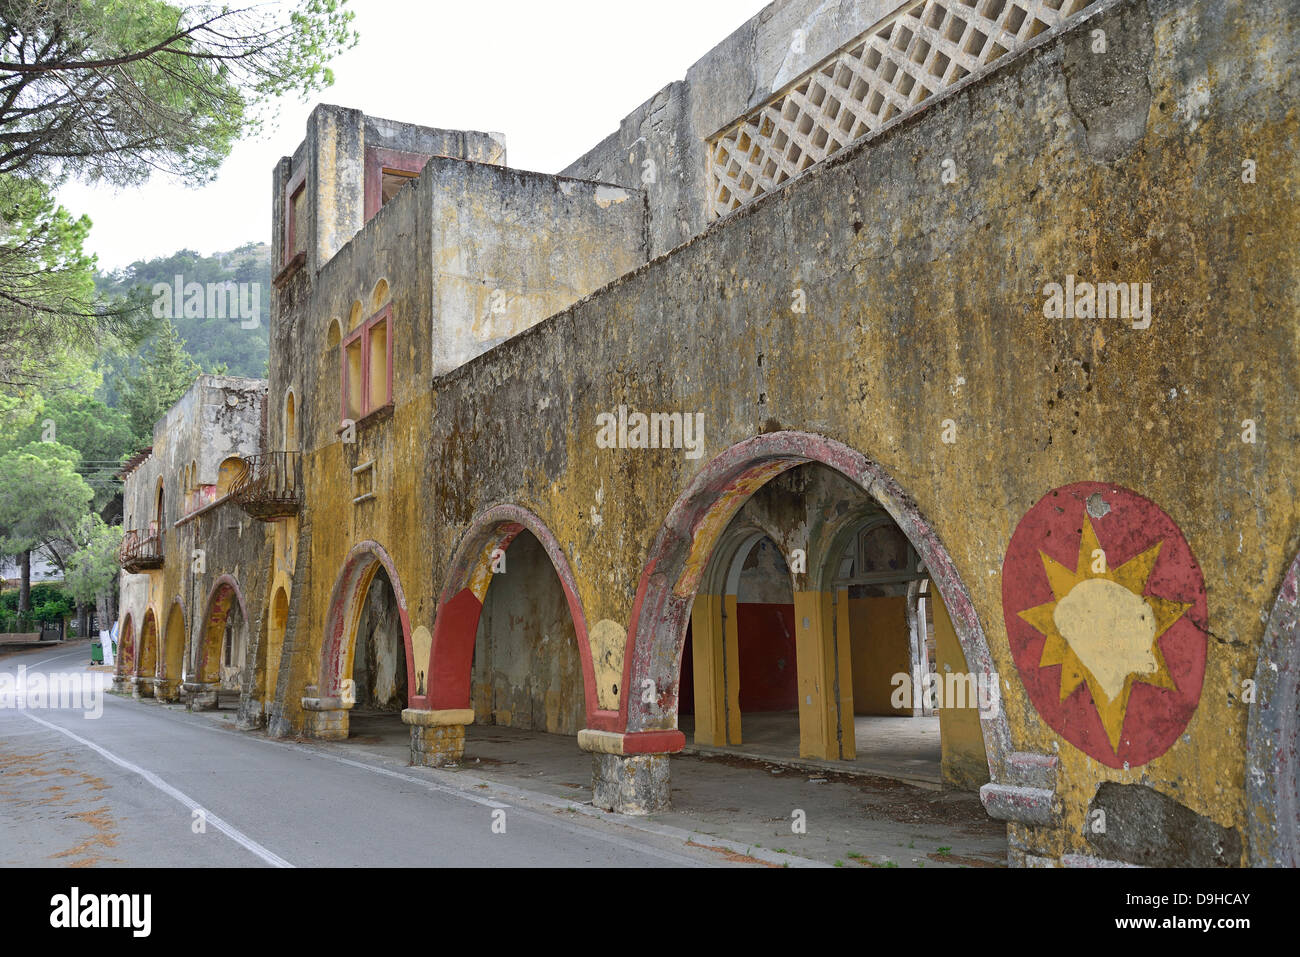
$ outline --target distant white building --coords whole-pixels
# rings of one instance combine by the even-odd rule
[[[32,551],[31,558],[30,580],[32,584],[63,581],[63,573],[54,563],[48,552],[44,548]],[[21,566],[17,559],[6,557],[0,561],[0,578],[4,578],[4,588],[17,588],[21,583]]]

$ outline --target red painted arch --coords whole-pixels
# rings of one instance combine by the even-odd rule
[[[159,639],[157,621],[157,616],[153,608],[148,608],[144,617],[131,673],[135,677],[151,678],[156,677]],[[147,673],[141,669],[149,662],[150,655],[152,655],[152,666],[148,668]]]
[[[525,529],[541,543],[562,586],[573,623],[582,672],[587,728],[616,729],[618,713],[598,710],[594,670],[585,613],[572,570],[560,544],[542,520],[529,510],[503,503],[476,516],[462,536],[451,561],[435,619],[429,668],[428,706],[432,711],[470,708],[471,667],[474,645],[486,590],[477,595],[471,588],[472,579],[496,549],[505,549]]]
[[[168,615],[159,634],[159,641],[157,659],[156,676],[163,679],[181,680],[181,673],[171,674],[167,665],[174,652],[168,641],[172,616],[180,614],[181,626],[180,643],[181,647],[179,658],[181,671],[184,666],[184,650],[187,632],[185,620],[184,603],[180,597],[176,595],[170,605]]]
[[[214,581],[204,605],[205,611],[197,659],[195,680],[206,684],[217,683],[221,681],[220,670],[221,642],[229,612],[232,606],[237,606],[245,626],[249,621],[245,601],[236,579],[229,575],[222,575]]]
[[[706,464],[677,499],[653,543],[634,600],[624,658],[623,689],[641,688],[652,681],[658,698],[646,704],[642,695],[624,693],[620,700],[620,723],[627,733],[653,735],[657,740],[671,734],[679,749],[683,739],[676,726],[681,659],[691,605],[714,548],[733,517],[758,488],[785,471],[804,464],[818,463],[836,470],[861,488],[887,511],[918,551],[943,599],[971,671],[995,679],[996,674],[984,632],[969,593],[939,537],[909,496],[879,465],[848,446],[822,435],[786,430],[757,436],[732,446]],[[1004,755],[1011,752],[1009,729],[1003,708],[997,714],[980,718],[992,780],[1000,780]]]
[[[340,697],[343,681],[347,676],[342,673],[343,663],[347,652],[355,641],[356,625],[361,612],[361,606],[374,575],[380,567],[384,569],[394,592],[402,628],[407,676],[408,706],[414,708],[422,707],[421,700],[411,696],[416,686],[412,657],[411,632],[407,604],[398,573],[392,559],[383,547],[374,541],[364,541],[352,547],[334,584],[326,622],[326,634],[323,642],[317,687],[320,697]]]
[[[135,646],[135,632],[133,616],[129,611],[123,619],[123,624],[119,634],[117,654],[115,662],[115,676],[124,677],[134,672]]]

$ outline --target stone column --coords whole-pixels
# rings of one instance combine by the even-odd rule
[[[154,679],[150,676],[133,675],[130,680],[130,691],[133,698],[138,699],[152,697],[154,692],[153,683]]]
[[[218,706],[218,693],[221,685],[216,682],[197,682],[187,681],[182,684],[182,688],[186,695],[187,709],[191,711],[203,711],[216,710]]]
[[[1056,792],[1058,758],[1054,755],[1017,752],[1009,755],[1001,773],[1005,779],[984,784],[980,791],[981,800],[990,817],[1008,822],[1008,865],[1013,866],[1055,866],[1062,810]]]
[[[741,715],[739,707],[739,670],[736,596],[698,593],[692,609],[693,659],[696,691],[695,740],[697,744],[720,746],[741,744]]]
[[[354,702],[337,697],[315,697],[310,694],[316,690],[314,686],[308,686],[309,695],[300,699],[306,715],[304,730],[307,736],[321,740],[347,740],[349,733],[349,715]]]
[[[463,759],[466,726],[473,723],[475,715],[472,709],[433,710],[405,709],[402,713],[402,720],[411,727],[411,761],[414,766],[440,767],[458,764]]]
[[[175,702],[180,700],[181,683],[178,679],[156,678],[153,681],[153,696],[163,702]]]
[[[246,731],[257,730],[267,725],[269,707],[265,705],[257,695],[245,694],[241,699],[237,719],[237,728]]]
[[[679,730],[626,733],[583,729],[578,736],[579,747],[593,753],[593,804],[602,809],[629,815],[645,815],[668,809],[670,805],[670,778],[669,755],[681,750],[685,742],[684,736]]]

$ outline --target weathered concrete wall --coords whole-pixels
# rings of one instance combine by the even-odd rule
[[[358,621],[353,670],[356,708],[385,711],[400,711],[407,706],[406,664],[401,625],[391,584],[381,569],[375,576],[365,596],[365,603]]]
[[[246,458],[260,451],[262,406],[266,387],[264,380],[203,374],[154,427],[153,451],[126,479],[124,490],[124,527],[146,529],[155,518],[158,480],[162,478],[168,525],[204,504],[214,501],[222,462],[231,457]],[[196,466],[192,484],[186,487],[183,473],[191,466]]]
[[[891,596],[871,596],[850,599],[849,616],[852,646],[852,684],[854,713],[858,715],[908,715],[912,713],[911,702],[905,702],[906,708],[892,704],[896,687],[891,680],[895,674],[911,674],[909,635],[905,597]]]
[[[254,693],[246,676],[253,673],[256,629],[260,621],[267,568],[271,562],[269,530],[217,495],[221,463],[233,457],[245,459],[260,452],[266,381],[204,374],[155,426],[153,451],[124,481],[125,526],[147,532],[156,516],[157,491],[161,482],[165,513],[160,525],[163,566],[138,575],[122,574],[123,589],[119,617],[124,626],[129,615],[135,635],[141,636],[146,618],[154,622],[158,644],[152,668],[140,674],[158,679],[158,693],[169,698],[180,694],[182,681],[208,680],[228,690]],[[237,614],[236,645],[243,655],[238,667],[226,669],[220,665],[227,613],[233,607]],[[228,581],[239,594],[235,602],[218,603],[217,620],[213,621],[213,591],[220,581]],[[186,488],[187,476],[193,474],[196,487]],[[254,694],[258,714],[263,696]]]
[[[577,642],[563,591],[542,547],[532,535],[523,534],[506,550],[506,572],[495,576],[485,598],[474,649],[472,697],[476,723],[507,726],[575,736],[585,725],[585,701]]]
[[[622,120],[620,129],[562,171],[562,175],[593,179],[645,189],[648,199],[651,256],[658,256],[696,236],[706,228],[707,162],[705,139],[767,98],[900,5],[894,0],[776,0],[691,66],[684,80],[670,84]]]
[[[1142,0],[1107,4],[1073,28],[700,234],[684,179],[660,182],[688,199],[650,195],[649,206],[681,214],[673,225],[651,213],[651,252],[691,242],[440,378],[432,381],[432,256],[429,175],[403,191],[319,272],[294,275],[278,297],[272,392],[301,387],[306,494],[289,632],[278,685],[282,731],[303,724],[301,696],[333,667],[339,587],[361,553],[391,564],[409,647],[437,628],[436,614],[482,602],[484,582],[452,561],[461,546],[488,536],[475,520],[508,503],[512,523],[547,536],[550,562],[563,563],[579,648],[591,653],[587,728],[671,738],[684,616],[713,545],[748,495],[783,468],[823,460],[899,520],[935,575],[968,670],[996,670],[1002,709],[981,726],[994,779],[1047,793],[1051,801],[1008,811],[1014,861],[1056,860],[1069,853],[1151,861],[1154,845],[1203,846],[1209,836],[1240,832],[1246,823],[1244,679],[1254,674],[1265,616],[1300,540],[1294,432],[1300,377],[1291,319],[1296,312],[1296,26],[1281,0],[1242,7]],[[1158,504],[1193,551],[1209,597],[1207,618],[1189,622],[1207,646],[1203,684],[1185,732],[1140,766],[1110,766],[1074,744],[1033,706],[1014,656],[1003,606],[1003,563],[1022,518],[1045,496],[1084,477]],[[338,360],[330,325],[391,302],[395,327],[393,408],[339,440]],[[703,457],[672,449],[608,448],[597,442],[598,417],[621,407],[704,415]],[[1045,291],[1068,280],[1152,283],[1151,323],[1053,314]],[[1103,847],[1084,838],[1089,807],[1097,800],[1162,817],[1176,833],[1123,835]],[[822,538],[799,517],[774,534],[781,549],[806,544],[812,571],[839,557],[849,512],[821,515]],[[816,632],[831,614],[821,580],[795,575],[796,621]],[[683,152],[745,108],[741,106],[678,137]],[[1105,782],[1152,792],[1147,801],[1100,791]],[[809,686],[823,698],[827,662],[815,659]],[[710,55],[735,61],[746,31]],[[609,162],[635,171],[639,161],[610,147]],[[417,650],[435,684],[443,661]],[[1093,53],[1092,29],[1106,30],[1108,53]],[[620,181],[613,167],[572,171]],[[608,767],[630,752],[604,752],[597,767]],[[629,148],[644,121],[627,125]]]
[[[433,274],[433,375],[444,374],[646,262],[644,194],[637,190],[451,160],[433,159],[429,164]]]
[[[1058,755],[1059,827],[1012,828],[1018,855],[1093,853],[1082,839],[1086,809],[1101,780],[1138,784],[1165,794],[1223,827],[1243,826],[1246,708],[1239,700],[1241,681],[1253,674],[1262,621],[1297,543],[1297,463],[1286,437],[1295,429],[1297,346],[1288,320],[1295,312],[1295,25],[1281,2],[1243,8],[1151,2],[1115,5],[992,75],[721,224],[676,253],[469,364],[440,384],[431,433],[448,438],[431,464],[433,581],[472,516],[498,501],[521,503],[545,520],[569,551],[587,620],[627,628],[652,538],[699,464],[674,451],[599,450],[594,440],[597,415],[619,406],[705,412],[708,456],[759,433],[796,429],[829,437],[869,456],[906,491],[961,575],[1002,682],[1010,750]],[[1208,666],[1198,708],[1177,744],[1139,769],[1106,768],[1053,733],[1030,705],[1007,647],[999,578],[1006,545],[1021,516],[1043,495],[1082,476],[1135,489],[1170,513],[1194,549],[1211,594]],[[1046,318],[1044,286],[1071,276],[1153,283],[1153,321],[1145,330],[1123,320]],[[634,670],[670,687],[675,662],[647,651]],[[1090,29],[1106,29],[1110,53],[1101,59],[1090,50]],[[1253,445],[1240,440],[1246,417],[1265,430]],[[671,696],[664,707],[647,727],[671,727]],[[791,313],[795,289],[806,290],[808,312]],[[960,175],[944,185],[942,161],[952,157]],[[1243,183],[1246,158],[1266,175]],[[949,418],[957,441],[942,441]]]
[[[293,259],[292,250],[286,251],[287,231],[285,204],[289,198],[286,188],[302,174],[308,200],[296,228],[306,236],[306,266],[315,273],[365,225],[367,149],[458,158],[486,164],[505,164],[506,144],[502,134],[438,129],[367,116],[360,111],[323,103],[315,108],[308,119],[306,136],[292,156],[282,158],[273,176],[272,199],[273,273],[282,270]]]

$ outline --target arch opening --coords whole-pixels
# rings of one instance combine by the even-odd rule
[[[490,753],[494,744],[508,744],[529,731],[567,736],[615,719],[615,713],[599,710],[587,624],[568,560],[551,532],[535,514],[513,505],[499,505],[480,515],[464,534],[452,558],[434,624],[429,665],[428,708],[435,713],[473,712],[473,723],[465,735],[466,753]],[[490,725],[503,730],[490,735],[474,731],[476,725]]]
[[[650,701],[630,695],[619,702],[628,733],[664,734],[677,727],[686,632],[691,626],[694,706],[701,702],[701,606],[725,605],[726,579],[745,534],[761,532],[776,543],[790,570],[795,609],[801,754],[836,759],[856,758],[858,732],[852,692],[855,616],[862,663],[871,661],[871,635],[885,626],[897,670],[912,680],[923,659],[916,635],[923,614],[930,635],[949,627],[952,647],[960,655],[964,681],[996,690],[996,677],[978,616],[945,548],[912,499],[877,465],[841,443],[807,433],[781,432],[761,435],[732,447],[702,469],[678,499],[655,540],[637,592],[624,660],[623,686],[640,687],[650,681],[660,694]],[[898,543],[899,536],[916,556],[916,566],[880,594],[882,582],[841,580],[843,558],[870,519]],[[978,747],[978,766],[972,774],[973,755],[965,754],[953,769],[968,787],[997,776],[1010,743],[1005,716],[998,706],[970,711],[968,746]],[[852,604],[867,598],[889,598],[889,616],[880,615]],[[906,581],[923,567],[928,603],[919,602],[920,584]],[[719,697],[715,677],[710,694],[720,710],[731,705],[725,694]],[[877,691],[882,667],[873,667]],[[709,647],[726,646],[710,636]]]
[[[207,601],[207,610],[202,626],[201,638],[197,648],[193,679],[201,688],[199,703],[204,708],[237,707],[242,685],[242,673],[248,645],[248,619],[244,599],[237,582],[226,574],[215,581]]]
[[[115,676],[120,677],[130,676],[134,673],[135,661],[135,627],[132,615],[128,612],[123,621],[117,648],[115,666]]]
[[[263,703],[268,713],[271,706],[275,701],[283,647],[288,625],[289,606],[287,594],[283,587],[278,587],[272,602],[263,667],[261,691]]]
[[[132,673],[137,677],[144,678],[154,678],[157,666],[157,655],[158,633],[156,617],[152,608],[146,612],[141,630]]]
[[[179,600],[172,602],[163,634],[162,652],[159,663],[158,680],[155,686],[157,696],[170,700],[175,697],[183,676],[186,639],[186,629],[183,608]]]
[[[708,594],[698,596],[688,625],[683,656],[679,726],[699,744],[715,746],[749,746],[758,750],[797,750],[799,735],[799,692],[794,600],[788,563],[775,542],[763,532],[751,529],[739,515],[724,536],[724,544],[715,554],[708,578],[717,584]]]
[[[497,557],[498,574],[494,574],[485,595],[474,636],[470,667],[470,697],[476,724],[500,726],[574,736],[585,727],[586,709],[582,666],[573,622],[563,587],[540,541],[524,528],[512,539]]]
[[[336,581],[328,615],[317,684],[311,687],[305,703],[318,714],[312,732],[319,737],[342,740],[363,730],[391,730],[404,709],[420,706],[411,689],[417,688],[411,653],[411,631],[404,592],[390,556],[378,543],[367,541],[353,547]],[[282,609],[287,623],[287,595]]]

